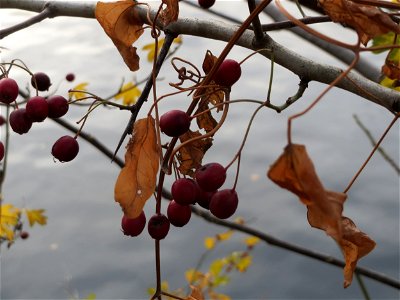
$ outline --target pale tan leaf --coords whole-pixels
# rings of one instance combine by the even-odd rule
[[[162,0],[162,1],[166,6],[166,8],[162,10],[161,14],[160,12],[160,17],[164,26],[166,26],[172,22],[174,22],[178,19],[179,11],[179,0]]]

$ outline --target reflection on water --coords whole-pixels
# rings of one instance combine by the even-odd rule
[[[31,132],[25,136],[11,135],[9,168],[4,188],[4,199],[21,206],[46,208],[49,219],[46,228],[33,228],[27,241],[19,241],[9,250],[3,250],[1,265],[1,299],[65,299],[76,290],[83,297],[94,291],[99,299],[146,299],[146,289],[154,284],[153,242],[146,234],[134,239],[125,238],[120,231],[121,210],[113,199],[113,186],[119,169],[91,146],[81,141],[81,149],[77,159],[68,164],[54,163],[50,153],[51,144],[66,131],[48,120],[41,124],[35,124]],[[324,87],[313,82],[299,103],[280,114],[267,110],[259,112],[254,122],[243,155],[238,191],[241,198],[237,214],[248,220],[250,225],[285,240],[339,257],[339,249],[323,232],[310,228],[306,220],[306,212],[295,196],[273,185],[265,176],[268,167],[279,155],[286,144],[286,116],[305,108]],[[49,20],[4,39],[0,45],[11,49],[1,54],[3,62],[19,57],[34,71],[46,71],[51,77],[63,94],[76,83],[89,82],[89,90],[100,95],[108,95],[118,88],[123,78],[132,79],[113,46],[93,20],[59,18]],[[319,105],[306,116],[294,122],[294,142],[305,144],[321,178],[327,188],[339,191],[343,189],[368,155],[371,145],[351,116],[356,112],[377,139],[392,118],[387,111],[342,91],[336,90],[328,94]],[[258,245],[254,252],[254,263],[246,274],[234,276],[231,283],[221,290],[236,299],[353,299],[363,297],[356,283],[346,290],[342,290],[342,270],[267,245]],[[375,239],[378,246],[369,256],[361,260],[360,265],[397,277],[399,272],[399,191],[397,175],[380,155],[376,155],[350,191],[344,214],[352,218],[361,229]],[[184,272],[195,265],[203,252],[203,238],[224,230],[193,217],[189,225],[181,229],[172,228],[168,238],[162,242],[162,270],[172,289],[184,286]],[[238,149],[254,107],[248,104],[239,103],[231,106],[230,115],[223,128],[215,137],[214,147],[207,155],[206,160],[227,164]],[[111,148],[115,146],[130,115],[116,110],[97,109],[89,119],[85,129]],[[268,65],[262,58],[254,57],[243,65],[243,78],[232,89],[232,99],[265,99],[268,75],[261,66]],[[178,55],[200,66],[203,55],[192,55],[210,49],[216,54],[221,51],[223,44],[187,37]],[[296,76],[277,67],[271,99],[277,104],[296,92],[298,82]],[[366,280],[372,299],[394,299],[399,294],[394,289]],[[399,129],[398,124],[389,134],[383,145],[388,154],[399,162]],[[231,241],[217,249],[210,258],[222,257],[239,248],[242,235],[238,234]],[[167,82],[176,80],[170,66],[163,67],[164,80],[158,83],[158,95],[172,91]],[[186,106],[190,98],[175,96],[161,103],[161,110]],[[306,44],[301,50],[306,54],[336,63]],[[139,80],[146,78],[151,65],[142,59],[142,70],[133,75]],[[67,114],[70,121],[77,121],[84,113],[76,108]],[[77,78],[73,85],[61,80],[68,72],[74,72]],[[230,56],[242,59],[249,53],[237,47]],[[298,41],[288,34],[280,33],[291,45],[298,45]],[[21,82],[27,82],[27,76],[18,70],[13,75]],[[0,10],[3,26],[7,26],[11,18]],[[147,216],[151,215],[154,208],[151,200],[146,207]],[[233,167],[226,185],[232,184],[234,175]],[[26,19],[27,13],[16,13],[19,19]],[[138,48],[150,41],[144,37]]]

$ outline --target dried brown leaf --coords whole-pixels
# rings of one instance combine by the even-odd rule
[[[160,12],[160,17],[164,26],[166,26],[172,22],[174,22],[178,19],[179,11],[179,0],[162,0],[163,3],[166,4],[166,8],[162,10],[161,14]]]
[[[131,46],[143,33],[142,23],[133,7],[137,4],[133,1],[119,1],[117,2],[110,2],[108,3],[98,2],[96,6],[95,13],[96,18],[108,36],[109,36],[120,53],[124,61],[131,71],[135,71],[139,69],[139,57],[136,52],[136,47]]]
[[[206,99],[202,99],[198,105],[198,108],[195,113],[197,115],[196,120],[197,124],[200,129],[204,129],[207,133],[208,132],[212,130],[216,127],[218,123],[217,122],[213,117],[211,111],[207,109],[209,109],[208,100]]]
[[[197,168],[201,166],[203,157],[205,153],[212,145],[212,138],[208,138],[204,139],[199,139],[188,144],[188,145],[184,146],[179,150],[178,159],[180,163],[179,170],[183,175],[193,176],[194,172]],[[182,143],[196,137],[201,136],[199,131],[194,132],[189,130],[189,131],[179,137],[181,144]]]
[[[400,28],[390,17],[390,16],[378,8],[373,6],[357,4],[349,0],[318,0],[324,10],[334,22],[338,22],[346,24],[356,30],[361,38],[362,43],[366,45],[369,40],[374,37],[392,31],[400,34]]]
[[[114,193],[115,201],[119,202],[126,216],[130,218],[136,218],[142,211],[146,201],[150,198],[155,190],[156,185],[156,181],[159,165],[159,154],[156,136],[155,123],[154,119],[150,115],[146,118],[135,121],[132,137],[127,146],[125,157],[125,165],[122,169],[116,181]]]
[[[385,63],[382,68],[382,73],[389,78],[393,80],[400,80],[400,62],[397,62],[387,59]]]
[[[202,67],[205,74],[208,74],[211,70],[218,58],[212,54],[213,53],[209,50],[207,50],[205,57],[203,61]]]
[[[203,300],[205,299],[202,292],[198,287],[191,285],[190,287],[192,291],[191,290],[191,294],[184,300]]]

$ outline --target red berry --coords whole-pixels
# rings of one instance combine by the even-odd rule
[[[57,95],[53,95],[55,96],[52,96],[47,99],[48,107],[49,111],[48,112],[48,116],[51,118],[58,118],[63,116],[67,113],[69,109],[69,105],[67,100],[62,96]]]
[[[193,204],[196,202],[196,195],[197,191],[195,182],[191,179],[183,178],[179,179],[177,179],[173,184],[171,188],[171,193],[174,200],[178,203],[182,205],[186,205]]]
[[[25,231],[22,231],[20,234],[21,239],[27,239],[29,237],[29,233]]]
[[[159,240],[163,239],[167,236],[170,226],[170,222],[166,216],[162,214],[154,214],[150,219],[148,223],[148,231],[150,235],[153,239]]]
[[[201,7],[206,9],[209,8],[214,5],[215,1],[216,0],[198,0],[199,7],[200,5]]]
[[[79,151],[79,145],[76,139],[70,136],[65,135],[67,136],[63,136],[56,141],[53,146],[51,152],[53,156],[57,159],[62,162],[67,162],[73,160],[77,155]]]
[[[26,107],[26,111],[30,119],[34,122],[41,122],[45,120],[47,118],[48,114],[48,104],[45,98],[39,96],[35,96],[31,98],[27,101]]]
[[[171,137],[177,137],[188,131],[190,126],[190,118],[186,112],[179,110],[171,110],[164,114],[160,118],[160,128],[162,132]]]
[[[4,125],[6,123],[6,119],[1,115],[0,116],[0,126]]]
[[[232,216],[235,212],[237,208],[238,204],[238,196],[235,190],[231,189],[225,189],[219,191],[215,193],[211,199],[210,206],[210,212],[218,218],[222,219],[226,219]]]
[[[215,81],[218,85],[230,87],[231,86],[238,81],[241,76],[241,67],[239,63],[234,60],[230,59],[227,59],[222,62],[215,75],[214,79]]]
[[[7,104],[9,104],[16,100],[17,96],[18,98],[19,89],[18,85],[14,79],[8,78],[2,78],[0,81],[0,102]]]
[[[218,163],[209,163],[205,165],[196,170],[195,175],[196,182],[198,183],[199,187],[205,191],[211,192],[218,189],[222,186],[226,179],[226,171],[224,167]]]
[[[75,77],[76,76],[72,73],[68,73],[65,78],[66,78],[66,80],[70,82],[74,81]]]
[[[169,204],[167,210],[167,215],[169,220],[171,224],[177,227],[181,227],[187,224],[189,221],[191,217],[191,209],[189,205],[181,205],[175,201],[173,199]]]
[[[32,125],[32,121],[27,114],[25,108],[20,108],[11,112],[9,118],[9,122],[11,127],[13,131],[21,135],[28,132]]]
[[[125,216],[126,215],[123,216],[121,221],[121,225],[124,235],[131,236],[133,237],[141,234],[146,224],[146,218],[144,212],[142,211],[140,215],[137,217],[133,219],[131,219]]]
[[[42,72],[34,73],[31,79],[31,83],[33,87],[40,91],[47,91],[51,85],[51,83],[50,79],[48,75]]]
[[[5,150],[5,148],[3,142],[0,141],[0,161],[4,158]]]
[[[196,184],[196,202],[202,207],[206,209],[209,209],[209,205],[212,197],[217,191],[208,192],[203,190],[199,187],[197,183]]]

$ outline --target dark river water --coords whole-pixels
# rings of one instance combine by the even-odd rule
[[[11,134],[8,171],[3,188],[3,201],[21,207],[46,209],[48,226],[29,229],[30,237],[26,241],[17,240],[10,250],[3,246],[1,253],[1,299],[60,299],[83,298],[94,292],[98,299],[148,299],[147,289],[155,285],[154,243],[145,231],[139,238],[126,238],[120,231],[121,209],[113,200],[114,185],[120,169],[92,146],[80,139],[80,153],[74,161],[63,164],[54,162],[50,153],[51,145],[67,131],[50,120],[35,125],[27,135]],[[1,61],[8,62],[14,58],[22,59],[33,72],[44,71],[51,76],[53,83],[52,91],[65,95],[68,89],[79,83],[88,82],[88,90],[104,98],[116,91],[123,80],[142,80],[150,73],[151,66],[142,47],[151,41],[147,30],[138,44],[142,68],[134,74],[130,73],[111,42],[94,20],[57,18],[44,21],[0,41],[0,45],[9,49],[1,53]],[[308,106],[323,89],[323,85],[312,82],[299,102],[280,114],[270,110],[261,110],[254,121],[242,155],[240,175],[237,190],[241,201],[235,217],[241,216],[249,225],[280,239],[342,259],[340,250],[324,232],[309,227],[306,218],[306,209],[293,194],[281,189],[268,180],[265,173],[286,146],[287,117]],[[355,113],[377,139],[393,118],[387,110],[344,91],[333,88],[311,112],[293,122],[293,142],[305,144],[326,189],[342,191],[369,154],[372,145],[352,117]],[[253,263],[243,275],[233,271],[230,283],[217,290],[235,299],[362,299],[362,293],[356,281],[347,289],[343,289],[343,275],[341,269],[260,242],[252,252]],[[396,171],[377,153],[348,193],[343,214],[354,220],[358,227],[376,241],[377,247],[358,264],[399,279],[399,178]],[[203,239],[227,230],[193,216],[191,222],[181,229],[171,228],[169,235],[161,244],[162,274],[171,290],[186,286],[185,271],[195,266],[205,251]],[[256,106],[246,103],[231,104],[228,119],[215,137],[213,148],[206,155],[205,162],[217,161],[224,165],[229,163],[240,145],[250,118]],[[231,99],[266,99],[270,63],[261,57],[254,56],[243,64],[242,78],[232,89]],[[91,114],[84,129],[113,150],[129,117],[129,113],[99,107]],[[217,55],[224,48],[224,43],[184,37],[182,46],[175,55],[188,60],[200,67],[207,48]],[[343,67],[341,63],[292,35],[283,31],[272,33],[273,38],[302,54],[319,61]],[[276,65],[271,96],[273,103],[282,103],[297,91],[298,77]],[[213,260],[243,249],[244,234],[235,233],[230,240],[222,243],[209,254],[201,267],[204,272]],[[372,299],[399,299],[398,290],[365,278],[366,285]],[[399,128],[397,124],[389,133],[382,145],[389,156],[399,163]],[[158,96],[173,91],[168,82],[177,82],[176,75],[168,62],[163,69],[157,87]],[[32,16],[26,12],[0,10],[1,28],[6,27]],[[166,98],[160,104],[160,111],[176,108],[185,109],[191,98],[183,95]],[[221,1],[216,7],[238,17],[244,17],[246,7],[239,1]],[[13,68],[12,75],[23,89],[30,79],[26,73]],[[73,108],[65,119],[75,123],[85,114],[85,108]],[[199,11],[182,5],[181,16],[210,17]],[[236,47],[229,56],[240,61],[251,52]],[[62,80],[68,72],[76,73],[76,79],[72,84]],[[368,54],[368,58],[379,67],[384,57]],[[155,205],[150,199],[145,208],[148,217],[153,213]],[[233,166],[228,173],[227,188],[233,183],[235,171]],[[353,36],[334,27],[335,33],[349,39]],[[141,116],[145,115],[151,104],[145,104]],[[166,185],[170,185],[173,179],[168,179]],[[123,157],[123,148],[118,155]]]

